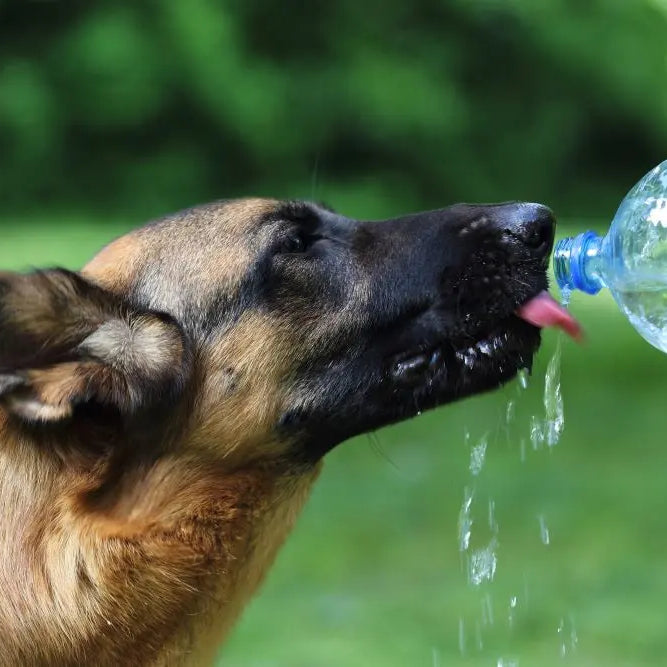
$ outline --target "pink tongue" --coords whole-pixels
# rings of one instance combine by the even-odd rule
[[[546,290],[539,294],[527,302],[516,311],[516,315],[527,322],[533,325],[541,328],[548,327],[557,327],[563,330],[575,340],[581,340],[582,336],[582,330],[580,325],[569,312],[555,301]]]

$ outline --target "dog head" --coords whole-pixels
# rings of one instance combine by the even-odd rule
[[[310,462],[346,438],[455,400],[498,387],[530,364],[540,340],[539,329],[514,315],[518,308],[547,287],[546,269],[555,231],[551,211],[537,204],[462,205],[381,222],[356,221],[313,203],[241,199],[198,207],[155,222],[112,242],[78,274],[58,270],[25,275],[0,275],[0,399],[7,414],[24,425],[61,431],[106,419],[126,437],[137,424],[162,446],[190,448],[237,466],[284,456]]]

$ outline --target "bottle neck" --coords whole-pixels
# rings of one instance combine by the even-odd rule
[[[576,290],[580,290],[589,294],[596,294],[605,286],[600,273],[603,237],[591,231],[587,231],[575,237],[567,237],[556,244],[553,257],[555,274],[560,290],[567,293]]]

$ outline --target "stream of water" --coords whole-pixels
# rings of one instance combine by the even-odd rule
[[[462,655],[483,651],[485,630],[494,625],[494,607],[491,590],[496,573],[502,565],[498,556],[500,542],[495,500],[481,493],[479,479],[485,464],[489,448],[493,443],[488,432],[473,440],[469,431],[465,431],[464,438],[469,457],[469,478],[463,492],[463,499],[458,518],[458,543],[464,575],[469,586],[479,595],[480,615],[470,623],[464,616],[459,619],[459,648]],[[561,382],[562,341],[559,334],[545,373],[542,407],[544,412],[530,416],[526,435],[513,438],[512,429],[515,419],[517,398],[510,398],[505,406],[504,427],[508,442],[518,438],[520,458],[525,463],[527,456],[527,441],[534,451],[554,448],[561,439],[565,424]],[[557,651],[565,659],[576,650],[578,639],[572,614],[566,613],[560,618],[554,619]],[[507,626],[511,635],[516,625],[517,616],[528,601],[528,587],[524,577],[523,595],[512,594],[504,606]],[[539,539],[543,546],[550,547],[552,537],[545,513],[538,510]],[[518,375],[517,386],[518,396],[529,388],[529,371],[521,371]],[[518,657],[497,657],[496,667],[519,667]],[[486,522],[479,520],[479,502],[488,501],[488,516]],[[474,548],[472,539],[474,532],[475,537]]]

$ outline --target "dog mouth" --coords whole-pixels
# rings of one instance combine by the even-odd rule
[[[581,327],[571,314],[555,301],[545,290],[526,301],[507,317],[497,322],[487,331],[473,337],[454,338],[431,346],[406,351],[394,357],[390,367],[390,375],[395,385],[417,390],[427,398],[431,395],[437,397],[439,402],[494,388],[510,379],[522,368],[531,369],[534,354],[540,345],[540,330],[548,327],[559,328],[576,340],[580,340],[582,335]]]

